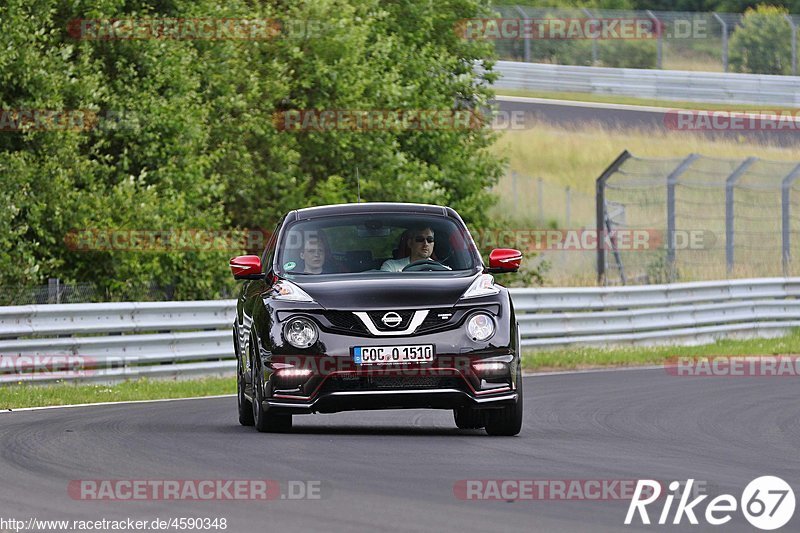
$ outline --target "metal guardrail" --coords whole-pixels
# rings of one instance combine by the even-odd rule
[[[231,330],[236,300],[219,301],[42,305],[0,308],[0,383],[52,381],[113,381],[146,376],[163,377],[229,375],[235,371]],[[729,336],[776,336],[800,325],[800,278],[766,278],[626,287],[511,289],[524,346],[531,348],[566,348],[571,346],[637,344],[698,344]],[[65,368],[55,371],[49,365],[54,358]],[[72,362],[80,367],[76,371],[68,367]]]
[[[792,76],[664,70],[576,66],[506,61],[498,61],[493,69],[502,75],[493,85],[497,88],[571,92],[697,102],[791,106],[800,106],[800,76]]]

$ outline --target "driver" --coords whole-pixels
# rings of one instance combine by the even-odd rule
[[[430,259],[434,249],[434,231],[429,227],[414,228],[410,233],[407,244],[409,256],[398,259],[391,259],[384,262],[380,269],[381,271],[400,272],[408,265],[414,262],[422,260]]]

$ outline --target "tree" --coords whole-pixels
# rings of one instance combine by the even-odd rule
[[[785,17],[787,9],[763,5],[746,11],[741,25],[736,28],[730,40],[730,64],[732,69],[737,72],[765,74],[791,74],[792,70],[791,59],[791,45],[792,35],[791,26]]]
[[[493,197],[489,191],[501,172],[501,162],[488,151],[495,135],[487,128],[398,129],[394,128],[281,131],[274,122],[275,115],[288,110],[377,110],[412,113],[430,111],[444,115],[460,109],[481,110],[491,98],[491,43],[461,39],[454,30],[458,20],[489,15],[487,0],[448,0],[441,2],[358,0],[314,0],[261,2],[197,0],[9,0],[0,4],[0,109],[84,110],[101,118],[85,129],[49,131],[30,128],[0,133],[0,199],[8,208],[0,211],[0,285],[42,284],[51,276],[70,282],[89,281],[110,298],[139,298],[154,283],[173,291],[176,298],[214,298],[231,286],[226,259],[245,250],[240,246],[206,249],[179,244],[158,250],[118,249],[102,240],[90,251],[76,250],[69,238],[82,231],[212,232],[229,228],[270,228],[284,211],[311,205],[355,200],[359,168],[362,200],[435,202],[452,205],[472,224],[486,224]],[[264,40],[76,39],[68,30],[73,19],[189,19],[193,17],[281,20],[281,33]]]

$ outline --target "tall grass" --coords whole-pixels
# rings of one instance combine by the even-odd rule
[[[544,123],[537,123],[525,130],[504,132],[494,147],[495,151],[509,160],[508,173],[495,188],[500,198],[495,214],[507,218],[514,228],[541,229],[556,226],[562,228],[594,228],[595,212],[594,192],[596,178],[625,148],[637,156],[649,158],[684,158],[690,153],[698,153],[716,158],[742,159],[753,156],[769,160],[800,161],[800,145],[790,147],[752,143],[744,139],[711,139],[698,134],[609,128],[596,124],[582,125],[580,129],[560,127]],[[737,231],[745,230],[738,239],[735,268],[729,273],[726,268],[724,250],[724,189],[719,189],[720,204],[713,204],[713,197],[702,197],[709,204],[692,228],[712,231],[718,242],[710,249],[686,251],[678,255],[676,264],[681,281],[770,276],[783,275],[780,254],[780,191],[778,183],[769,198],[779,206],[766,207],[765,200],[755,197],[764,192],[740,191],[737,196],[740,215],[755,217],[758,221],[749,223],[745,217],[737,222]],[[591,285],[595,283],[596,256],[594,251],[559,251],[539,254],[536,261],[547,260],[552,266],[545,278],[547,285]],[[642,254],[629,252],[623,255],[623,263],[633,271],[648,272],[647,276],[659,276],[655,253]],[[632,220],[647,221],[646,206],[630,205],[626,215]],[[572,191],[569,222],[566,224],[564,190],[568,186]],[[682,190],[677,202],[702,199],[685,196],[693,193]],[[545,186],[538,186],[536,178],[542,178]],[[800,271],[799,261],[790,272]],[[688,203],[682,210],[693,209]],[[664,230],[660,226],[647,226]]]
[[[495,152],[508,158],[508,170],[524,176],[542,177],[545,181],[563,186],[570,186],[573,190],[593,194],[595,181],[605,168],[625,149],[640,157],[685,157],[690,153],[698,153],[719,158],[735,158],[742,159],[751,156],[767,159],[794,161],[800,161],[800,144],[793,147],[759,144],[749,141],[743,137],[728,140],[712,139],[692,133],[614,128],[608,128],[598,124],[583,124],[575,128],[564,128],[537,121],[525,130],[504,132],[494,147]]]

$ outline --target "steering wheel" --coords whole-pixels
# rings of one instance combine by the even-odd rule
[[[423,259],[411,263],[405,266],[402,270],[402,272],[429,271],[449,271],[453,269],[437,261],[430,259]]]

